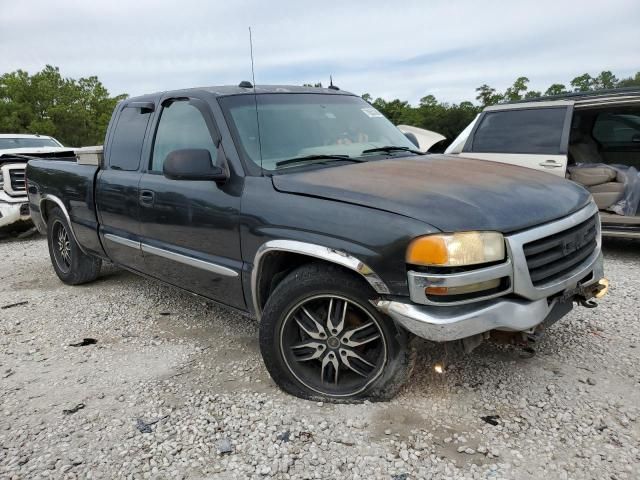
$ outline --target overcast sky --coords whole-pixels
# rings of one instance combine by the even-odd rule
[[[531,88],[544,89],[553,82],[567,83],[578,74],[611,70],[620,78],[640,70],[640,0],[538,0],[534,1],[500,0],[347,1],[335,2],[276,1],[118,0],[0,0],[0,73],[21,68],[33,73],[47,64],[59,66],[63,75],[74,77],[96,75],[113,94],[126,93],[133,95],[161,90],[204,85],[234,84],[251,77],[247,26],[252,25],[257,84],[300,84],[320,81],[326,86],[330,73],[339,87],[360,94],[368,92],[375,97],[408,99],[412,102],[429,93],[444,101],[474,100],[476,87],[485,83],[502,90],[521,74],[531,79]]]

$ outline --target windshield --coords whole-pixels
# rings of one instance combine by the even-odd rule
[[[297,164],[284,161],[299,158],[302,164],[322,161],[318,156],[345,156],[345,160],[372,155],[364,150],[393,146],[411,149],[416,147],[401,132],[378,111],[359,97],[344,95],[318,94],[258,94],[257,98],[260,134],[259,140],[254,95],[239,95],[221,98],[220,103],[225,111],[238,147],[247,159],[260,166],[260,149],[262,154],[262,167],[267,170],[286,168]],[[377,151],[377,155],[390,153]],[[400,151],[394,153],[404,154]]]
[[[0,138],[0,150],[8,149],[21,148],[57,147],[62,146],[51,138],[32,138],[12,137],[6,138]]]

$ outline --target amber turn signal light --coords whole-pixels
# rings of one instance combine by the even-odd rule
[[[505,256],[505,243],[502,234],[497,232],[483,232],[472,231],[466,232],[435,234],[416,238],[409,244],[406,254],[406,262],[410,264],[429,266],[463,266],[486,263],[503,260]]]

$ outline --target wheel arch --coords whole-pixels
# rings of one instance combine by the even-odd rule
[[[70,216],[66,207],[61,199],[54,195],[46,194],[41,197],[39,205],[40,213],[45,227],[47,227],[50,213],[56,206],[60,209],[68,224],[70,232],[74,240],[82,252],[86,254],[86,252],[78,240],[76,236]]]
[[[324,262],[328,265],[338,266],[352,273],[356,274],[367,282],[377,294],[390,294],[389,289],[379,276],[367,265],[357,258],[343,251],[315,244],[291,240],[272,240],[263,244],[258,250],[254,258],[253,267],[251,275],[251,289],[253,306],[256,317],[260,319],[262,311],[271,291],[278,285],[289,272],[300,265],[314,261]]]

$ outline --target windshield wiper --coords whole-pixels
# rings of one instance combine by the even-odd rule
[[[374,148],[366,149],[361,152],[362,154],[380,152],[384,152],[388,153],[396,151],[404,151],[420,155],[424,155],[425,153],[418,150],[412,149],[408,147],[400,146],[383,146]]]
[[[362,162],[366,161],[366,160],[355,158],[345,155],[313,154],[315,155],[310,155],[293,158],[280,161],[276,162],[274,166],[279,167],[291,164],[299,163],[303,163],[308,161],[323,160]]]

